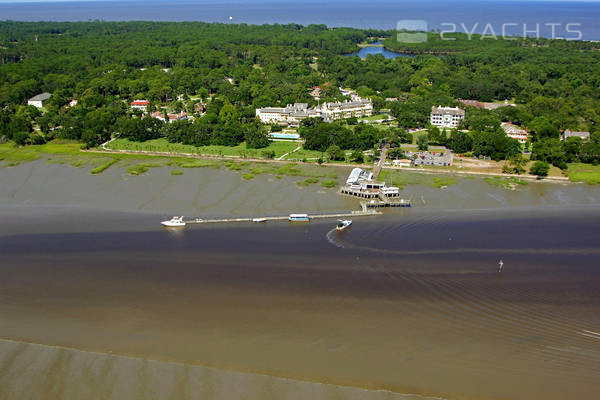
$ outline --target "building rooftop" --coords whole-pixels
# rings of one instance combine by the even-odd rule
[[[52,94],[45,92],[35,96],[28,100],[31,101],[44,101],[49,99],[52,95]]]
[[[432,114],[436,114],[455,115],[463,116],[465,115],[465,111],[457,107],[451,107],[433,106],[432,109]]]

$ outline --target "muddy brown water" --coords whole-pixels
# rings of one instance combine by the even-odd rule
[[[245,224],[193,226],[181,231],[163,230],[156,224],[167,214],[222,215],[256,215],[271,211],[266,191],[280,197],[274,214],[352,209],[357,203],[316,187],[297,188],[293,178],[262,177],[248,185],[233,171],[195,170],[182,177],[171,177],[166,168],[153,170],[139,182],[116,171],[98,178],[71,167],[32,163],[0,171],[0,393],[12,398],[102,398],[411,398],[401,393],[457,399],[597,398],[600,393],[600,267],[598,190],[594,187],[532,184],[513,193],[470,178],[442,190],[422,186],[406,187],[406,195],[427,203],[373,217],[356,219],[350,231],[333,231],[334,220],[295,225],[281,222],[258,225]],[[184,204],[187,195],[199,199],[193,206]],[[215,189],[207,194],[201,185],[211,182]],[[498,274],[498,260],[503,259],[504,269]]]

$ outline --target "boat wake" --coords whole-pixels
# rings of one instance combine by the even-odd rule
[[[335,228],[329,231],[326,235],[326,237],[329,243],[336,247],[341,248],[346,248],[346,246],[342,240],[341,242],[340,236],[340,232]]]

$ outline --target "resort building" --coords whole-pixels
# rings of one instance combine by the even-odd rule
[[[320,113],[324,120],[334,120],[355,117],[366,117],[371,116],[373,112],[372,100],[356,98],[354,100],[341,102],[323,103],[319,108],[318,106],[315,110]]]
[[[529,134],[528,134],[527,130],[523,129],[520,127],[509,122],[510,123],[502,123],[501,125],[507,136],[516,139],[521,143],[526,143],[528,139]]]
[[[52,96],[50,93],[41,93],[29,99],[27,104],[33,106],[37,108],[41,108],[43,107],[45,102]]]
[[[130,107],[135,110],[147,111],[147,108],[150,103],[149,101],[145,100],[135,100],[130,103]]]
[[[568,138],[571,137],[578,137],[585,140],[590,138],[590,132],[584,131],[573,131],[566,129],[561,135],[561,140],[564,141]]]
[[[445,107],[439,106],[437,107],[433,106],[432,109],[430,121],[431,125],[442,127],[454,128],[458,127],[459,123],[465,118],[465,111],[457,107]]]
[[[292,105],[288,105],[284,108],[269,107],[265,108],[256,109],[256,117],[261,120],[261,122],[270,124],[297,125],[304,119],[310,117],[318,117],[321,115],[308,108],[308,103],[296,103]]]
[[[269,124],[276,124],[298,126],[303,119],[311,117],[318,117],[322,118],[326,121],[354,117],[362,117],[372,115],[373,109],[371,100],[365,99],[357,99],[359,100],[339,102],[324,103],[314,108],[309,108],[307,103],[295,103],[292,105],[288,105],[284,108],[271,107],[261,108],[256,110],[256,116],[261,122]]]

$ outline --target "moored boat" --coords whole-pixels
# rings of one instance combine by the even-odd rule
[[[161,224],[166,227],[185,227],[187,222],[183,221],[184,216],[175,216],[170,219],[171,220],[166,221],[162,221]]]
[[[340,231],[344,230],[351,226],[352,224],[352,220],[338,220],[336,227],[337,230]]]
[[[291,222],[307,222],[309,221],[309,217],[308,214],[290,214],[288,220]]]
[[[263,223],[267,221],[267,219],[265,218],[254,218],[253,217],[252,222],[257,223]]]

